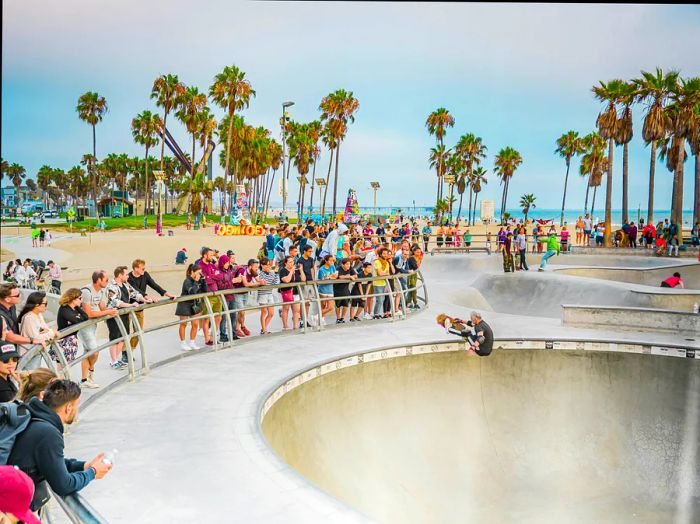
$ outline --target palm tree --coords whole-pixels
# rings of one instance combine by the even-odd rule
[[[647,212],[647,224],[653,224],[654,186],[655,167],[657,152],[657,141],[664,138],[670,125],[664,107],[669,96],[677,87],[679,79],[679,72],[671,70],[664,75],[662,69],[656,68],[655,74],[643,71],[641,78],[633,80],[636,88],[637,101],[648,101],[648,109],[644,119],[642,134],[646,144],[651,146],[650,168],[649,175],[649,190]]]
[[[321,216],[323,217],[325,214],[326,197],[330,179],[330,175],[333,162],[335,149],[337,144],[334,135],[330,129],[329,123],[327,120],[321,132],[321,138],[324,144],[330,152],[328,169],[324,189],[323,200],[321,208]]]
[[[591,209],[590,212],[592,220],[597,189],[601,185],[603,173],[607,167],[607,159],[605,156],[605,141],[596,131],[582,138],[582,143],[585,151],[580,164],[580,174],[588,178],[587,186],[586,201],[584,208],[585,213],[587,209],[588,197],[588,191],[592,186],[594,189]]]
[[[693,224],[700,222],[700,104],[696,104],[693,113],[693,120],[690,126],[690,130],[688,136],[688,140],[691,151],[695,158],[694,200],[693,211]]]
[[[44,204],[45,208],[48,208],[48,192],[52,182],[54,169],[47,165],[42,165],[38,171],[36,176],[36,180],[38,188],[41,189],[44,194]]]
[[[436,147],[430,149],[429,163],[430,167],[436,169],[437,175],[439,180],[443,179],[449,164],[449,161],[452,155],[452,150],[445,147],[444,144],[437,144]],[[446,198],[439,197],[438,199],[447,202]]]
[[[337,200],[337,193],[339,166],[339,151],[340,145],[345,138],[347,133],[349,123],[354,123],[354,114],[359,108],[359,101],[353,96],[353,92],[340,89],[323,98],[318,108],[322,112],[320,120],[328,122],[327,126],[335,141],[335,167],[333,201],[333,215],[336,216]]]
[[[231,141],[233,136],[234,116],[236,112],[248,107],[251,97],[256,95],[249,81],[245,79],[245,73],[236,66],[234,65],[224,67],[223,71],[217,74],[209,91],[209,95],[214,102],[224,108],[229,119],[226,137],[226,143],[224,169],[224,177],[230,176],[232,181],[235,179],[235,173],[230,172],[231,146]]]
[[[502,221],[507,208],[507,198],[509,182],[516,170],[522,163],[522,158],[519,152],[513,148],[509,147],[505,147],[499,151],[495,158],[495,170],[500,179],[503,184],[503,190],[501,208],[501,213]]]
[[[618,96],[618,100],[622,106],[622,112],[618,120],[614,136],[615,144],[623,146],[623,167],[622,210],[622,224],[629,223],[628,206],[628,146],[633,136],[633,127],[631,106],[636,98],[636,88],[634,84],[630,82],[621,84]]]
[[[565,159],[566,163],[566,169],[565,182],[560,220],[560,226],[563,226],[564,222],[565,206],[570,164],[572,157],[583,154],[585,150],[583,144],[582,140],[579,136],[578,132],[572,130],[562,135],[556,142],[557,146],[556,153]]]
[[[469,216],[471,216],[473,187],[471,182],[473,171],[475,166],[479,166],[481,162],[486,156],[487,147],[483,145],[481,137],[478,137],[471,133],[461,136],[455,148],[456,152],[464,161],[466,169],[466,178],[470,188],[469,199]],[[471,225],[470,221],[467,222]]]
[[[164,135],[165,132],[168,114],[174,108],[179,104],[179,99],[185,94],[185,85],[179,79],[177,75],[165,74],[156,78],[153,84],[150,98],[156,100],[156,105],[163,108],[162,126]],[[165,139],[161,144],[160,168],[161,172],[166,170],[165,161]]]
[[[616,105],[619,101],[625,84],[623,80],[615,79],[606,83],[601,81],[599,86],[593,86],[592,91],[597,99],[607,104],[606,108],[599,114],[596,121],[596,125],[602,138],[608,140],[608,152],[606,194],[605,225],[604,242],[607,247],[612,246],[612,196],[614,141],[617,133],[618,123],[618,119]]]
[[[311,142],[312,150],[311,150],[313,169],[311,177],[310,200],[309,207],[312,213],[313,207],[313,203],[315,184],[316,167],[320,154],[320,148],[318,144],[322,131],[322,123],[318,120],[314,120],[308,124],[307,134]]]
[[[147,215],[150,208],[149,191],[149,149],[159,143],[159,137],[163,131],[163,122],[158,115],[148,110],[145,110],[133,119],[131,124],[132,134],[135,142],[145,147],[145,164],[144,197],[145,202],[144,211],[144,215]]]
[[[108,110],[106,99],[95,92],[87,92],[79,97],[76,109],[80,119],[86,122],[92,126],[93,136],[93,164],[89,166],[88,171],[93,183],[93,199],[95,203],[95,209],[99,219],[99,214],[97,211],[97,183],[94,171],[96,159],[96,126],[98,122],[102,121],[104,115]]]
[[[472,179],[471,184],[473,188],[474,196],[474,207],[472,217],[470,223],[474,224],[477,207],[478,198],[478,194],[482,191],[482,186],[487,185],[488,181],[486,177],[487,170],[480,166],[475,168],[472,174]]]
[[[192,86],[187,88],[184,94],[181,98],[179,108],[176,115],[180,121],[184,124],[188,131],[192,136],[192,153],[190,165],[191,166],[190,183],[194,185],[195,173],[195,154],[196,140],[198,136],[200,128],[200,119],[199,114],[206,106],[207,99],[205,94],[199,92],[197,87]],[[192,192],[190,191],[188,195],[188,214],[191,204]]]
[[[454,127],[455,119],[446,108],[438,108],[427,117],[426,124],[429,134],[435,136],[439,146],[444,146],[444,136],[448,127]],[[437,198],[438,200],[442,198],[442,177],[445,171],[444,166],[440,165],[435,166],[438,173],[438,181]]]
[[[26,177],[26,171],[24,167],[16,163],[12,163],[7,169],[7,173],[9,176],[11,182],[15,188],[16,201],[19,202],[19,189],[23,182]]]
[[[524,223],[527,224],[528,219],[528,215],[531,208],[536,208],[535,202],[536,198],[533,194],[525,194],[521,196],[519,204],[525,216]]]

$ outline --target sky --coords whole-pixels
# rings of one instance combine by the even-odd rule
[[[2,158],[23,165],[31,177],[44,164],[69,170],[92,148],[91,127],[78,119],[75,108],[79,95],[92,90],[105,97],[110,110],[97,128],[97,158],[113,152],[143,155],[143,149],[131,140],[130,120],[144,109],[158,110],[149,97],[154,78],[165,73],[177,74],[182,82],[207,92],[215,74],[233,63],[245,72],[257,94],[243,114],[249,124],[266,126],[281,141],[279,122],[282,101],[295,101],[289,116],[300,122],[317,119],[320,98],[337,89],[351,90],[361,105],[341,147],[339,201],[343,203],[348,187],[356,188],[360,206],[372,206],[370,181],[379,180],[378,205],[431,205],[435,203],[436,175],[428,166],[429,149],[436,144],[425,128],[426,116],[440,106],[449,109],[456,121],[444,139],[450,147],[466,132],[480,136],[487,147],[488,184],[479,197],[499,202],[501,187],[492,172],[494,156],[503,147],[512,146],[522,154],[523,162],[509,185],[509,207],[515,207],[522,193],[535,193],[538,208],[560,208],[566,163],[554,153],[556,138],[572,129],[583,135],[593,130],[600,107],[590,90],[600,80],[637,78],[642,70],[679,68],[683,77],[700,76],[700,5],[604,5],[304,2],[252,2],[160,0],[83,1],[4,0],[2,28]],[[644,106],[634,106],[635,135],[629,147],[630,208],[647,207],[649,152],[640,136]],[[656,174],[655,208],[670,208],[672,175],[661,165]],[[566,208],[582,208],[586,186],[573,160]],[[622,148],[615,148],[613,207],[621,207]],[[685,167],[684,208],[692,207],[694,162],[691,156]],[[189,150],[185,127],[175,122],[168,127],[183,149]],[[317,177],[327,171],[329,155],[324,149],[318,165]],[[224,111],[210,103],[218,118]],[[295,202],[296,180],[289,190]],[[215,164],[214,177],[224,172]]]

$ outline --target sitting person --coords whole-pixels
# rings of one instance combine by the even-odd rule
[[[188,259],[187,252],[186,248],[183,247],[182,249],[177,252],[175,262],[177,264],[185,264],[185,263]]]
[[[666,239],[661,235],[656,237],[655,244],[655,254],[656,256],[660,256],[664,255],[666,251],[667,245]]]

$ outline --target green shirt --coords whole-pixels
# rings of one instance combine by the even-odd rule
[[[465,232],[463,235],[463,237],[464,241],[469,243],[472,242],[472,234],[470,233]]]
[[[547,239],[547,250],[555,250],[559,255],[560,250],[560,246],[558,241],[556,235],[550,235]]]

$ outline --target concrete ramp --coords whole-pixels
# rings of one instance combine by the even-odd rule
[[[424,354],[364,363],[329,373],[296,387],[276,402],[267,413],[261,427],[270,444],[284,460],[319,487],[379,522],[425,523],[462,522],[489,523],[700,522],[700,436],[698,432],[700,409],[700,362],[695,360],[632,354],[573,351],[498,350],[489,358],[471,357],[462,352]]]
[[[682,264],[654,268],[622,267],[600,267],[560,268],[556,269],[557,273],[562,274],[637,284],[655,287],[659,287],[661,282],[677,271],[681,274],[686,289],[700,289],[700,263]]]

